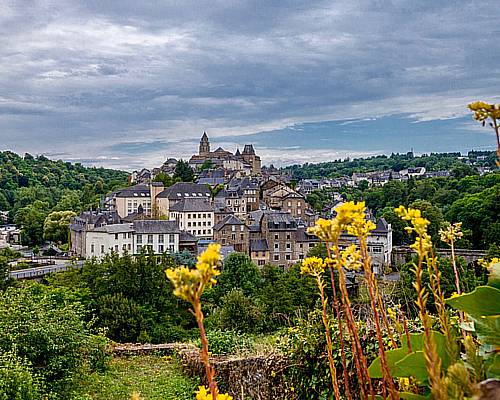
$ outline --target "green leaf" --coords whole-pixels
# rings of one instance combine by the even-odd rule
[[[425,357],[423,351],[417,351],[409,354],[401,360],[396,363],[397,370],[399,371],[399,375],[396,376],[404,377],[413,376],[420,384],[428,380],[428,375],[425,361]]]
[[[446,303],[456,309],[462,310],[476,319],[478,319],[483,316],[492,316],[500,314],[500,290],[494,287],[488,286],[478,286],[473,292],[447,299]]]
[[[499,379],[500,377],[500,354],[496,353],[494,356],[487,360],[487,368],[486,372],[487,378],[492,378]]]
[[[397,372],[395,364],[402,359],[408,355],[408,349],[399,348],[398,349],[390,350],[385,352],[386,357],[389,368],[393,376],[397,376]],[[372,378],[382,378],[382,375],[380,359],[378,356],[371,364],[368,369],[369,375]]]

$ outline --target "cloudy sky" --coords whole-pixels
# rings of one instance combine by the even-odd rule
[[[206,129],[214,146],[221,145],[229,150],[252,142],[265,163],[285,164],[402,151],[462,151],[494,148],[494,132],[475,124],[464,106],[475,99],[500,103],[500,12],[497,0],[435,0],[253,1],[219,0],[204,1],[100,0],[60,1],[0,0],[0,148],[128,170],[157,166],[168,157],[187,157],[195,151],[200,134]]]

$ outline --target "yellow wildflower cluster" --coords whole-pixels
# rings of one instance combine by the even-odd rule
[[[412,226],[406,227],[405,230],[410,233],[415,232],[417,236],[415,242],[411,247],[422,257],[428,254],[432,249],[432,245],[431,236],[427,232],[427,228],[430,223],[427,219],[422,217],[420,210],[410,208],[406,209],[404,206],[400,206],[393,211],[402,219],[410,222]]]
[[[366,209],[364,202],[347,202],[336,209],[337,215],[333,220],[319,219],[314,227],[308,228],[308,233],[316,235],[321,240],[325,242],[332,243],[336,242],[344,229],[350,234],[358,237],[363,236],[367,236],[369,232],[375,228],[375,226],[372,221],[367,220],[365,211]]]
[[[301,266],[301,274],[306,274],[317,277],[321,275],[325,270],[325,263],[323,259],[318,257],[309,257],[305,259],[304,259]]]
[[[210,287],[216,283],[215,277],[221,274],[217,267],[222,258],[220,252],[220,244],[210,244],[205,252],[199,255],[195,270],[184,266],[174,269],[169,269],[165,271],[168,278],[174,285],[174,295],[175,295],[193,304],[200,298],[205,288]]]
[[[362,256],[359,250],[355,244],[352,244],[345,249],[346,250],[341,251],[340,256],[340,262],[343,267],[347,269],[354,270],[359,270],[363,265],[362,260]]]
[[[203,386],[200,386],[198,391],[196,392],[196,396],[195,400],[213,400],[213,396],[207,388]],[[231,400],[234,398],[228,394],[217,394],[216,399],[219,400]]]
[[[477,101],[470,104],[468,106],[469,109],[474,112],[474,119],[480,122],[485,121],[489,117],[496,119],[500,119],[500,104],[490,104],[481,101]]]
[[[440,237],[442,241],[450,245],[460,238],[463,237],[463,233],[461,230],[462,223],[461,222],[450,225],[449,225],[444,229],[439,230]]]
[[[487,269],[491,269],[494,264],[499,264],[500,262],[500,258],[494,257],[496,258],[493,258],[489,261],[488,261],[484,259],[480,259],[478,260],[478,264]]]
[[[342,227],[339,225],[337,220],[329,220],[321,218],[316,221],[316,226],[307,228],[307,232],[316,236],[321,240],[325,242],[329,242],[331,243],[336,241],[340,235],[342,231]]]

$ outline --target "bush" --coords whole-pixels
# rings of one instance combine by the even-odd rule
[[[229,330],[225,331],[215,329],[217,330],[207,330],[206,335],[209,342],[209,350],[212,354],[221,355],[225,355],[239,353],[243,351],[249,351],[253,349],[253,343],[250,337],[245,334]],[[201,348],[201,343],[199,339],[196,342],[197,346]]]
[[[30,367],[12,352],[7,352],[0,355],[0,400],[37,400],[40,398],[39,385]]]
[[[106,344],[101,337],[97,337],[90,332],[88,324],[84,320],[85,315],[82,304],[72,300],[72,294],[67,290],[50,288],[37,284],[25,287],[15,288],[8,288],[0,299],[0,352],[16,352],[19,357],[26,360],[40,376],[47,390],[56,393],[62,393],[70,390],[75,378],[95,368],[103,366],[106,358],[104,349]]]
[[[221,306],[216,309],[214,313],[207,322],[208,325],[224,330],[234,330],[240,332],[256,332],[260,330],[262,326],[262,315],[261,311],[251,298],[245,296],[241,289],[233,289],[223,297],[221,301]]]

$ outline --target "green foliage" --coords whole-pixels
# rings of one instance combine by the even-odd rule
[[[39,385],[39,383],[32,370],[25,361],[22,360],[12,352],[6,352],[4,353],[0,353],[0,400],[38,400],[41,396]]]
[[[467,264],[463,258],[457,258],[457,267],[459,272],[461,289],[465,292],[471,291],[478,285],[483,283],[484,277],[480,271],[476,271],[474,266]],[[415,280],[414,266],[416,261],[412,260],[401,267],[400,272],[400,280],[398,284],[401,291],[402,298],[411,300],[410,305],[415,300],[417,295],[413,284]],[[451,296],[456,290],[454,273],[452,264],[450,259],[446,258],[438,257],[439,269],[441,273],[440,284],[445,297]],[[430,285],[428,272],[426,267],[423,267],[422,283],[430,292]],[[430,296],[427,302],[428,309],[434,313],[434,297]],[[414,308],[408,310],[412,315],[415,312]]]
[[[43,230],[43,234],[45,239],[61,243],[65,243],[68,241],[69,231],[69,226],[71,218],[77,215],[72,211],[52,211],[47,217],[44,222]]]
[[[68,290],[49,288],[36,284],[31,286],[16,288],[8,288],[0,299],[0,352],[14,352],[19,357],[25,360],[40,376],[45,390],[57,393],[69,393],[73,382],[80,374],[89,372],[103,365],[106,354],[104,347],[107,342],[97,339],[89,330],[88,324],[84,320],[85,314],[82,304],[75,300],[72,293]]]
[[[243,333],[231,330],[232,329],[223,330],[215,329],[211,329],[206,331],[206,335],[209,343],[209,349],[210,353],[218,355],[224,355],[235,354],[252,350],[253,346],[253,343],[250,337]],[[196,345],[201,348],[201,341],[197,338]]]
[[[121,257],[116,254],[108,255],[101,260],[93,259],[86,262],[83,267],[81,273],[74,275],[75,281],[71,284],[88,289],[91,297],[91,306],[95,311],[98,326],[109,329],[107,334],[115,340],[120,342],[139,341],[151,341],[155,343],[176,341],[186,338],[188,329],[193,325],[192,317],[186,309],[185,303],[173,296],[171,283],[167,280],[164,272],[166,268],[172,265],[173,261],[170,257],[160,257],[144,253],[136,257],[125,255]]]
[[[157,174],[153,180],[155,182],[162,182],[165,188],[172,186],[174,183],[182,181],[180,180],[182,179],[172,177],[165,173],[161,172]]]
[[[245,296],[253,296],[260,289],[262,282],[258,267],[253,263],[248,255],[234,252],[230,254],[224,261],[220,276],[217,277],[218,284],[214,287],[213,291],[216,298],[221,298],[234,288],[240,288]]]
[[[222,330],[234,330],[238,332],[257,332],[261,330],[262,326],[262,312],[252,299],[244,295],[243,291],[239,288],[234,288],[221,298],[221,305],[217,308],[207,321],[208,324]]]
[[[98,205],[100,196],[119,186],[123,186],[127,182],[128,172],[97,168],[87,168],[78,163],[73,164],[61,161],[52,161],[42,156],[35,158],[28,154],[22,157],[12,152],[0,152],[0,210],[9,211],[16,223],[23,226],[23,240],[28,244],[39,244],[42,238],[43,228],[43,222],[50,211],[73,211],[78,213],[85,208]]]
[[[141,398],[149,400],[189,400],[193,399],[195,391],[198,387],[199,382],[194,378],[188,378],[182,371],[180,363],[170,357],[163,357],[155,355],[146,356],[142,355],[134,357],[116,357],[110,363],[109,370],[83,377],[76,389],[77,394],[72,400],[129,400],[133,392],[140,393]]]
[[[10,268],[9,263],[7,258],[0,255],[0,291],[5,289],[8,285],[9,281],[9,276]]]
[[[296,327],[289,328],[280,346],[281,350],[289,360],[290,366],[286,372],[288,386],[294,388],[297,398],[309,400],[326,399],[332,398],[331,380],[328,365],[324,328],[322,324],[320,310],[309,313],[306,318],[300,320]],[[357,323],[362,345],[369,363],[378,355],[378,345],[375,333],[368,331],[363,323]],[[346,356],[351,393],[356,393],[357,382],[352,354],[347,347]],[[342,367],[339,340],[333,340],[333,354],[340,388],[343,384]],[[339,337],[338,323],[331,317],[330,328],[332,337]],[[347,339],[347,330],[344,334]]]
[[[212,160],[210,159],[206,159],[200,167],[200,171],[212,169],[214,166],[214,164]]]
[[[49,207],[48,203],[36,199],[34,202],[20,209],[15,215],[15,221],[16,225],[22,226],[21,236],[22,238],[22,242],[26,244],[42,244],[44,223],[49,211]]]
[[[179,179],[180,182],[193,182],[194,180],[194,173],[188,162],[183,160],[179,160],[177,163],[175,168],[174,179]]]

